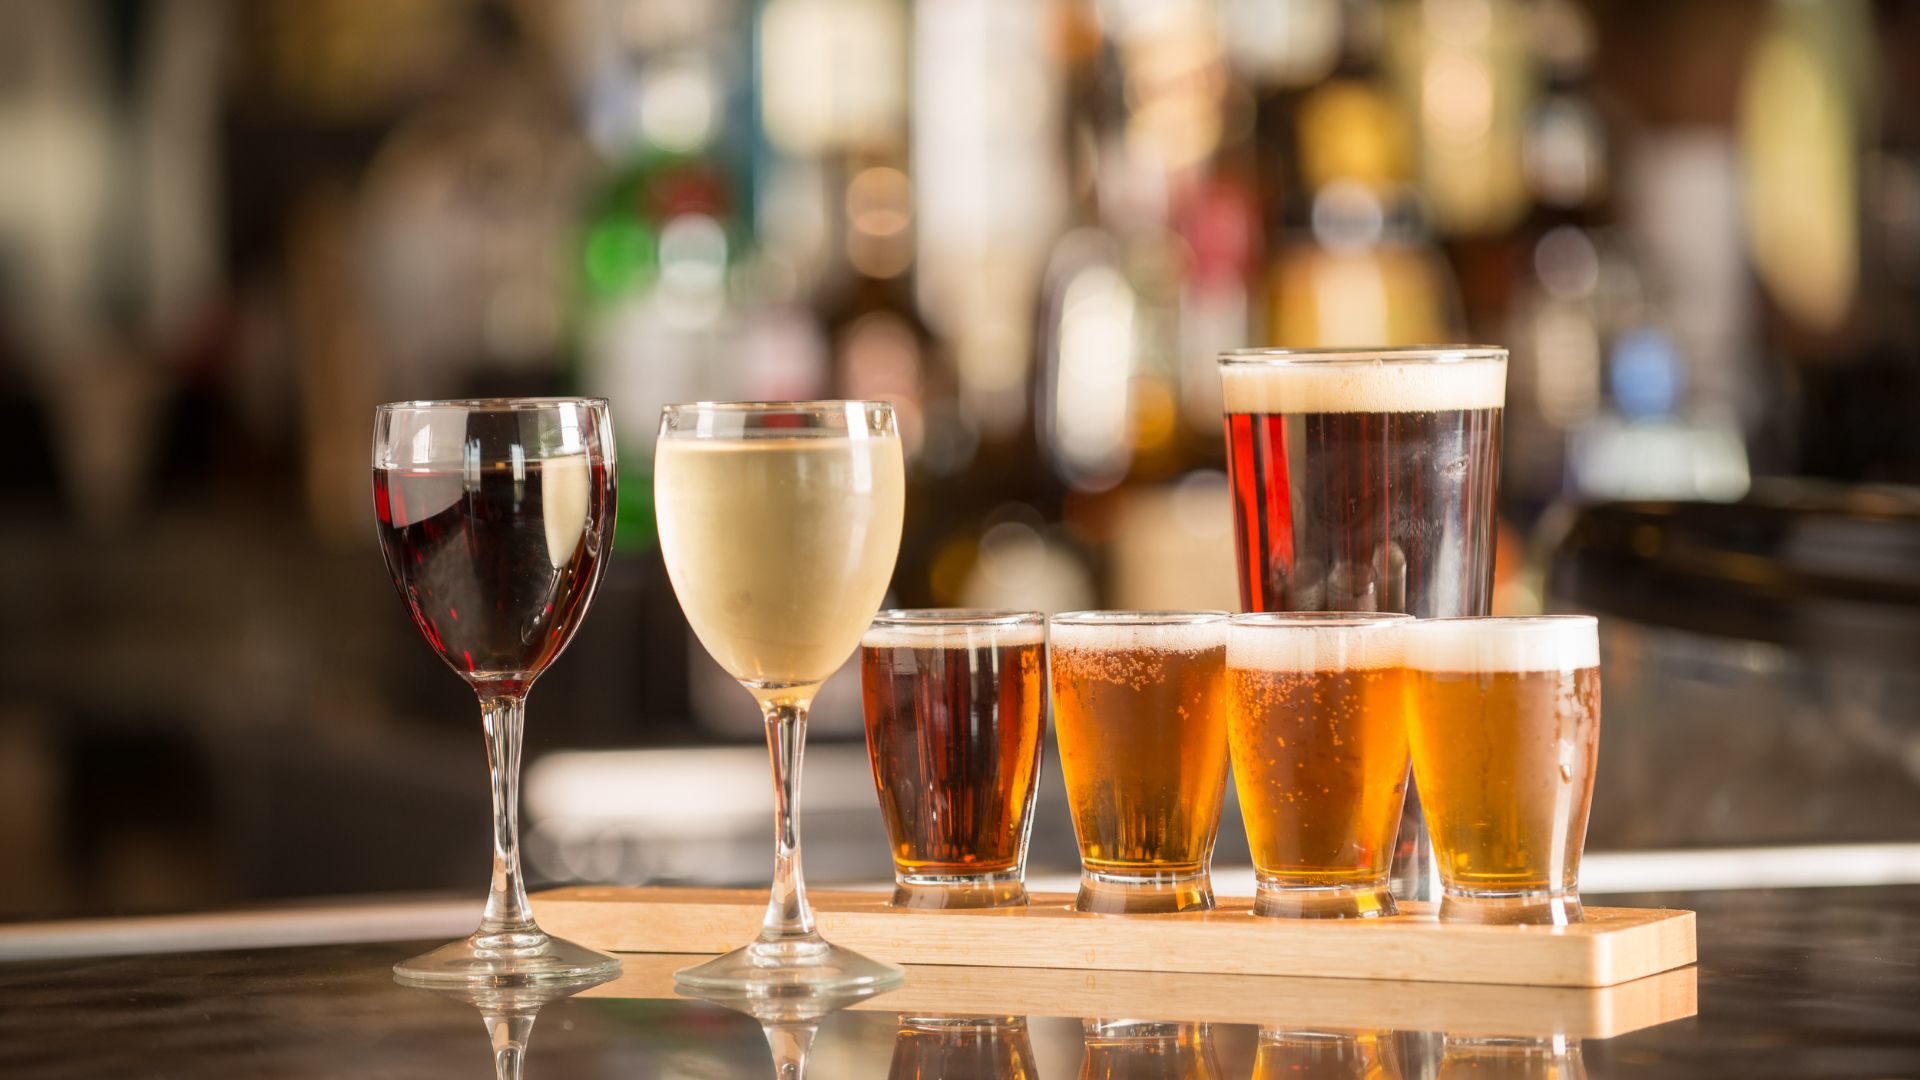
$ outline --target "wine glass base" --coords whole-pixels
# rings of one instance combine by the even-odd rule
[[[1438,914],[1440,922],[1488,925],[1544,925],[1561,926],[1580,923],[1584,918],[1582,904],[1577,894],[1570,892],[1469,893],[1447,890],[1443,895]]]
[[[620,974],[620,960],[571,942],[537,931],[505,934],[478,934],[443,946],[394,965],[395,980],[408,985],[436,988],[475,986],[515,987],[603,981]]]
[[[1287,886],[1263,877],[1259,882],[1253,909],[1255,916],[1310,919],[1345,919],[1386,917],[1398,914],[1394,899],[1385,882],[1367,886]]]
[[[675,974],[676,986],[701,996],[793,997],[840,995],[851,992],[888,990],[904,982],[904,970],[829,943],[816,935],[787,942],[756,942]]]
[[[1075,911],[1108,914],[1155,914],[1214,909],[1215,903],[1208,873],[1134,876],[1091,872],[1084,870],[1075,903]]]

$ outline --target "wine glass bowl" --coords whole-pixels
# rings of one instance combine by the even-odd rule
[[[479,928],[473,936],[396,965],[396,978],[425,985],[510,985],[602,979],[618,972],[618,960],[544,934],[535,923],[527,900],[518,849],[517,790],[526,695],[535,680],[567,646],[591,602],[612,541],[616,459],[607,403],[599,399],[523,398],[393,403],[377,407],[373,445],[373,485],[378,533],[389,574],[423,640],[474,689],[480,702],[491,773],[494,824],[492,886]]]

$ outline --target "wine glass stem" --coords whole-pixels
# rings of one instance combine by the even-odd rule
[[[776,862],[771,894],[760,937],[761,942],[774,943],[813,936],[814,922],[806,900],[801,864],[798,820],[800,781],[808,701],[764,701],[762,705],[776,789]]]
[[[493,814],[493,864],[490,890],[480,927],[480,934],[522,933],[536,930],[526,893],[520,860],[517,813],[520,765],[525,699],[522,694],[481,698],[481,708],[488,749]]]
[[[512,1013],[501,1015],[488,1015],[483,1017],[493,1047],[496,1080],[522,1080],[524,1059],[535,1015],[526,1013]]]

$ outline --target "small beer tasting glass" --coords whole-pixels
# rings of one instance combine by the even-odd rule
[[[1051,620],[1050,661],[1055,732],[1083,869],[1076,910],[1107,913],[1157,913],[1210,909],[1214,903],[1209,874],[1228,769],[1224,675],[1227,617],[1223,612],[1075,612]]]
[[[1481,617],[1420,621],[1404,627],[1409,738],[1416,780],[1426,802],[1427,819],[1443,885],[1441,921],[1562,925],[1582,921],[1577,881],[1592,794],[1600,716],[1600,679],[1596,620],[1586,615],[1524,618]]]
[[[1257,878],[1256,915],[1319,918],[1374,917],[1397,912],[1388,882],[1409,771],[1403,694],[1400,626],[1413,621],[1409,615],[1386,613],[1312,612],[1240,615],[1230,621],[1226,659],[1231,760]]]
[[[882,611],[862,639],[861,668],[867,744],[880,806],[888,832],[896,876],[895,905],[914,908],[978,908],[1025,904],[1024,871],[1042,751],[1046,686],[1046,619],[1038,612],[935,610]]]
[[[526,697],[535,680],[565,648],[592,600],[612,540],[615,497],[615,450],[607,402],[597,399],[526,398],[394,403],[377,407],[372,455],[378,533],[389,572],[421,636],[479,697],[492,781],[493,867],[491,889],[478,930],[471,937],[395,965],[398,979],[414,984],[507,986],[597,981],[619,973],[619,961],[546,934],[535,923],[526,895],[518,842],[518,782]]]

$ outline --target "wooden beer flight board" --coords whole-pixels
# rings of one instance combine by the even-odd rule
[[[1343,1031],[1438,1031],[1458,1036],[1607,1039],[1697,1014],[1696,969],[1684,967],[1607,988],[1581,988],[1159,972],[909,965],[902,987],[854,1002],[848,1008],[920,1016],[1076,1016],[1086,1018],[1150,1018],[1159,1022],[1223,1024]],[[582,997],[625,999],[679,999],[672,973],[698,961],[687,954],[623,954],[621,975],[581,992]]]
[[[1254,918],[1246,898],[1223,898],[1215,911],[1162,915],[1100,915],[1075,912],[1067,894],[1033,894],[1027,907],[960,911],[891,908],[887,893],[821,891],[808,894],[821,931],[834,942],[891,963],[917,965],[1199,973],[1564,987],[1608,987],[1689,965],[1695,961],[1694,913],[1686,910],[1588,907],[1583,924],[1559,927],[1440,924],[1426,904],[1402,903],[1402,914],[1391,918],[1335,921]],[[537,919],[546,931],[607,952],[712,954],[738,947],[756,934],[767,903],[765,890],[575,887],[544,892],[533,899]]]

